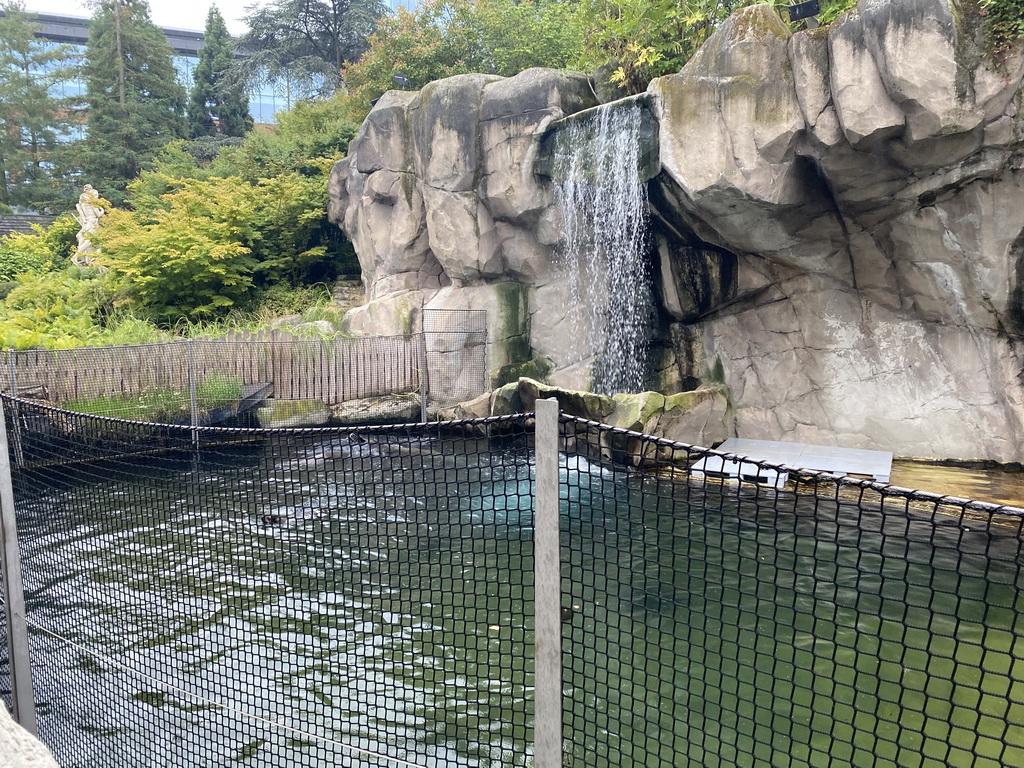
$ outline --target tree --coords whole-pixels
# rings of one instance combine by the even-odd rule
[[[234,45],[222,16],[215,5],[210,7],[204,34],[204,45],[199,54],[199,60],[193,74],[194,85],[191,91],[187,111],[190,135],[194,137],[220,135],[241,137],[254,126],[248,110],[248,100],[244,89],[225,77],[234,62]]]
[[[607,79],[625,94],[642,93],[653,78],[678,72],[734,10],[766,1],[759,0],[581,0],[580,17],[585,33],[583,52],[572,64],[576,68],[607,73]],[[856,0],[821,0],[819,18],[822,24],[828,24],[856,4]],[[768,0],[788,22],[788,0]],[[1024,0],[990,0],[999,3],[1020,3]]]
[[[511,76],[529,67],[542,66],[562,68],[579,55],[583,36],[576,19],[576,4],[550,0],[429,0],[410,12],[401,7],[394,16],[381,19],[368,49],[358,62],[347,65],[345,72],[346,84],[353,99],[368,106],[370,100],[395,87],[393,76],[400,71],[407,79],[407,87],[418,88],[437,79],[470,72]]]
[[[242,301],[253,284],[251,275],[257,264],[244,243],[254,239],[256,192],[235,177],[208,181],[182,180],[179,190],[165,195],[165,207],[154,209],[145,219],[127,210],[111,210],[97,234],[101,247],[103,261],[137,307],[159,321],[171,324],[183,317],[199,320],[221,316]]]
[[[123,203],[125,187],[167,141],[184,136],[185,128],[183,117],[185,93],[177,81],[170,48],[162,31],[151,23],[146,0],[99,0],[91,25],[84,69],[88,107],[87,135],[81,150],[81,167],[83,178],[101,191],[114,204]]]
[[[69,132],[77,117],[71,110],[70,100],[53,97],[50,92],[54,86],[75,76],[76,64],[70,47],[45,44],[34,37],[37,27],[18,1],[3,5],[0,21],[0,204],[42,209],[59,197],[57,181],[51,172],[53,154],[63,136]]]
[[[235,77],[250,85],[284,80],[299,91],[299,96],[328,95],[335,93],[342,85],[341,71],[345,62],[357,60],[367,46],[366,39],[374,31],[377,20],[388,10],[381,0],[276,0],[264,7],[255,9],[245,20],[250,29],[239,41],[239,51],[244,55],[235,65]]]

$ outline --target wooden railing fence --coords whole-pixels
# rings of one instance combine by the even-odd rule
[[[198,385],[215,377],[238,378],[245,384],[272,382],[277,399],[317,399],[333,404],[361,398],[417,392],[420,386],[420,369],[424,343],[422,334],[398,337],[315,339],[297,337],[283,330],[254,333],[233,333],[222,339],[187,340],[127,346],[5,352],[0,380],[6,392],[43,399],[59,404],[72,400],[170,391],[189,393],[191,359]]]

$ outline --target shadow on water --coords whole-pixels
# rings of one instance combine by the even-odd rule
[[[347,439],[218,454],[215,461],[129,467],[36,488],[19,509],[26,583],[32,617],[82,648],[34,632],[42,734],[66,768],[118,765],[389,765],[387,761],[337,748],[336,741],[429,766],[526,766],[532,730],[532,464],[521,445],[490,452],[484,441]],[[1024,764],[1024,629],[1019,527],[1002,529],[901,509],[860,509],[851,503],[629,475],[563,456],[562,465],[565,632],[566,766],[859,766]]]

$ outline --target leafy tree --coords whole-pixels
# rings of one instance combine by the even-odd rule
[[[583,0],[582,12],[587,21],[587,36],[583,54],[576,63],[583,68],[605,68],[609,70],[612,84],[631,94],[645,90],[649,81],[655,77],[679,71],[686,62],[728,16],[734,8],[751,4],[750,0],[656,0],[652,2],[636,2],[632,0]]]
[[[172,323],[184,317],[194,320],[217,317],[243,302],[253,284],[252,274],[256,264],[244,242],[254,239],[255,195],[239,178],[231,178],[207,181],[183,180],[180,189],[165,196],[166,207],[154,209],[146,218],[124,210],[111,210],[96,234],[102,251],[102,260],[126,292],[129,302],[162,323]]]
[[[87,136],[81,148],[81,169],[84,178],[115,204],[123,202],[126,186],[168,141],[184,136],[184,90],[177,82],[171,51],[161,30],[152,24],[146,0],[99,0],[91,25],[85,73],[88,114]]]
[[[235,76],[248,84],[285,80],[305,94],[325,96],[335,93],[342,85],[341,71],[344,62],[357,59],[367,47],[366,38],[374,31],[377,20],[386,13],[387,7],[381,0],[276,0],[268,5],[254,9],[245,19],[250,29],[239,41],[239,50],[244,56],[236,63]]]
[[[578,22],[577,4],[560,0],[483,0],[475,4],[475,25],[480,43],[480,64],[487,72],[510,77],[530,67],[566,68],[579,53],[582,45],[582,30]]]
[[[199,60],[193,74],[194,84],[190,94],[187,112],[189,127],[189,134],[193,137],[221,135],[241,137],[252,128],[253,122],[248,110],[248,99],[244,89],[225,76],[234,62],[234,45],[221,14],[215,5],[209,9],[204,35],[204,45],[199,54]]]
[[[19,349],[41,348],[58,349],[71,348],[89,344],[124,343],[143,340],[116,333],[119,323],[111,317],[114,294],[111,279],[97,270],[68,267],[62,271],[36,275],[22,280],[6,297],[0,317],[0,347]]]
[[[52,172],[54,151],[77,119],[71,109],[71,101],[51,96],[52,87],[75,76],[77,64],[70,47],[43,43],[33,36],[37,28],[19,1],[2,6],[3,15],[0,19],[0,204],[40,209],[60,198],[59,183]]]
[[[256,131],[249,133],[239,148],[225,149],[211,165],[219,175],[238,175],[253,184],[258,180],[292,172],[308,177],[321,178],[325,189],[331,165],[346,154],[349,142],[356,136],[360,126],[360,119],[354,119],[350,98],[340,95],[330,99],[298,102],[290,111],[280,113],[272,132]]]
[[[580,13],[585,37],[582,54],[572,63],[577,68],[606,73],[607,80],[625,94],[641,93],[653,78],[678,72],[734,10],[766,1],[764,0],[582,0]],[[856,5],[856,0],[821,0],[819,18],[824,25]],[[788,23],[788,0],[768,0]],[[1020,2],[1024,0],[990,0],[999,3]]]
[[[33,226],[34,234],[14,233],[0,238],[0,281],[13,280],[16,276],[26,273],[42,273],[68,265],[80,226],[76,220],[69,212],[57,218],[49,227]]]
[[[530,67],[539,66],[562,68],[578,56],[582,42],[582,32],[577,21],[576,4],[551,0],[429,0],[412,11],[400,8],[394,16],[380,19],[376,33],[369,39],[370,47],[359,61],[346,66],[345,79],[351,97],[368,111],[368,102],[396,86],[392,78],[399,72],[407,77],[407,87],[418,88],[436,79],[472,72],[510,76]]]

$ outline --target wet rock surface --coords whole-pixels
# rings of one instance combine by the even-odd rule
[[[948,0],[867,0],[828,28],[792,34],[767,5],[735,13],[681,72],[652,82],[647,98],[657,129],[656,174],[650,182],[652,265],[659,308],[655,344],[677,357],[677,374],[659,384],[665,394],[708,387],[725,394],[721,414],[705,400],[716,435],[723,429],[745,437],[885,449],[904,456],[1021,461],[1024,451],[1016,437],[1024,426],[1024,351],[1019,340],[1024,323],[1024,97],[1021,52],[996,67],[984,55],[979,19]],[[574,298],[557,255],[564,237],[542,154],[551,124],[597,103],[586,77],[532,69],[510,80],[470,75],[443,81],[415,94],[390,93],[382,99],[332,177],[332,216],[352,238],[361,261],[370,305],[418,292],[423,303],[442,293],[444,306],[480,306],[479,287],[514,283],[515,306],[503,299],[503,339],[517,339],[498,357],[510,380],[516,365],[541,362],[550,368],[550,380],[568,389],[587,389],[590,369],[575,362],[579,341],[565,318]],[[684,434],[662,416],[646,426],[695,443],[697,427]],[[492,367],[492,387],[503,383]]]

